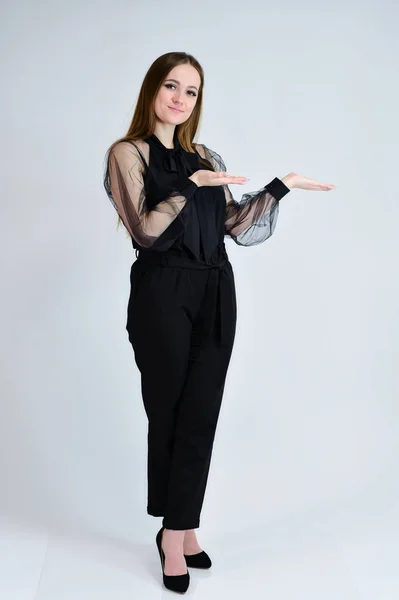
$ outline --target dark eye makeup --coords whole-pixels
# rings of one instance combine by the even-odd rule
[[[169,83],[165,84],[165,88],[166,86],[169,89],[172,85],[172,87],[176,87],[175,86],[173,83]],[[190,92],[193,96],[194,97],[198,96],[197,95],[193,90],[189,90],[189,94]]]

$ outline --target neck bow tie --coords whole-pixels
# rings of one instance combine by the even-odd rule
[[[176,136],[174,138],[175,148],[166,148],[154,134],[149,138],[157,147],[157,148],[163,152],[163,165],[166,172],[171,173],[177,173],[182,172],[190,175],[201,167],[198,158],[197,154],[191,153],[186,153],[180,144]]]

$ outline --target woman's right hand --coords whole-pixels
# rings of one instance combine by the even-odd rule
[[[207,186],[217,186],[233,184],[245,184],[249,179],[245,177],[237,176],[233,176],[223,171],[221,172],[216,172],[205,169],[202,169],[197,171],[188,178],[193,181],[198,187]]]

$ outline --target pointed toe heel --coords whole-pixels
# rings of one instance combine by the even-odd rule
[[[165,559],[165,555],[162,549],[161,545],[163,530],[163,526],[158,533],[156,537],[156,543],[161,561],[161,565],[163,577],[163,582],[166,588],[172,591],[174,591],[182,594],[186,592],[189,586],[190,580],[189,572],[187,570],[187,573],[182,575],[172,576],[165,575],[164,571]]]
[[[184,555],[188,567],[203,569],[208,569],[212,566],[212,562],[208,554],[204,551],[193,555]]]

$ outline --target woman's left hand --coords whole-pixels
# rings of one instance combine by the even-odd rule
[[[282,179],[286,186],[290,188],[295,188],[313,191],[329,191],[337,188],[332,184],[322,183],[301,175],[294,173],[290,173]]]

